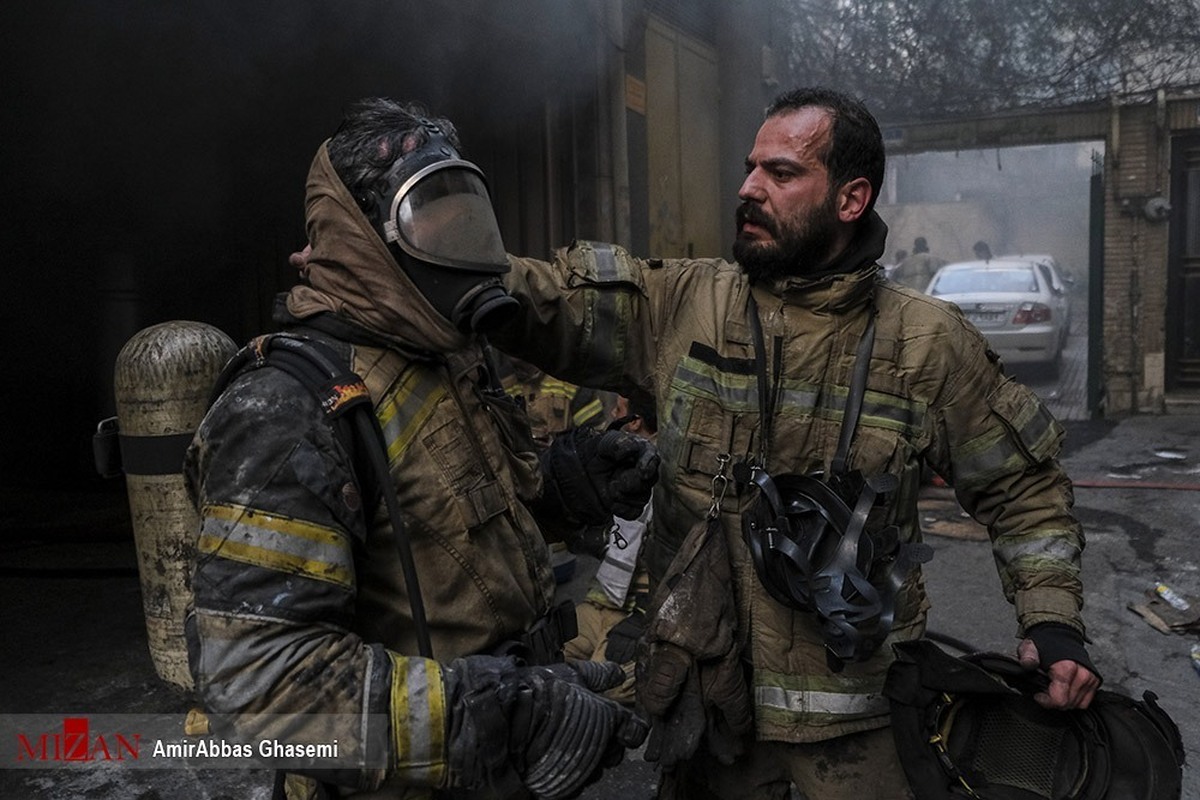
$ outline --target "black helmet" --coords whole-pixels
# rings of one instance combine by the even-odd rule
[[[1055,711],[1042,708],[1031,696],[1047,686],[1045,674],[1025,668],[1009,656],[981,653],[956,658],[925,639],[893,645],[897,658],[890,669],[884,690],[891,703],[892,724],[898,752],[912,790],[922,800],[946,800],[969,797],[985,800],[1168,800],[1181,797],[1184,754],[1178,728],[1147,691],[1140,702],[1113,691],[1099,690],[1086,710]]]
[[[868,513],[877,500],[899,484],[894,476],[884,475],[866,479],[856,472],[835,476],[832,484],[815,475],[784,474],[773,478],[762,469],[754,469],[749,479],[759,490],[755,504],[743,515],[742,528],[758,577],[769,594],[784,606],[815,613],[821,626],[830,668],[839,671],[846,662],[866,659],[881,645],[893,626],[896,593],[912,569],[932,555],[927,545],[900,542],[894,525],[874,534],[864,530]]]

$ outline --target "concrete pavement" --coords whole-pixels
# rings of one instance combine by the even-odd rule
[[[124,495],[109,492],[89,495],[1,495],[5,536],[0,546],[0,604],[6,645],[0,651],[0,713],[17,713],[186,713],[189,699],[156,679],[148,654]],[[1169,414],[1100,422],[1069,422],[1065,464],[1076,482],[1076,509],[1088,532],[1084,572],[1091,651],[1108,687],[1134,693],[1152,690],[1182,729],[1190,762],[1200,759],[1200,721],[1195,710],[1200,678],[1193,670],[1187,652],[1197,636],[1159,633],[1126,607],[1140,600],[1155,579],[1162,579],[1182,592],[1200,597],[1200,552],[1195,544],[1200,508],[1200,414]],[[991,650],[1011,651],[1015,644],[1014,614],[1002,598],[989,547],[944,493],[931,492],[921,503],[935,557],[927,568],[932,628]],[[252,770],[0,770],[0,798],[263,799],[269,797],[270,773]],[[637,800],[653,796],[653,768],[635,758],[610,774],[583,797]],[[1200,779],[1186,770],[1184,798],[1200,800]],[[0,741],[0,765],[8,758]]]
[[[1085,617],[1091,642],[1088,648],[1105,681],[1104,687],[1138,697],[1151,690],[1180,727],[1189,765],[1200,761],[1200,676],[1193,668],[1188,650],[1200,635],[1159,632],[1128,607],[1144,601],[1155,580],[1162,580],[1184,594],[1200,597],[1200,550],[1196,545],[1200,512],[1200,414],[1171,414],[1160,416],[1133,416],[1114,423],[1068,423],[1068,449],[1063,461],[1075,483],[1076,512],[1088,535],[1083,561]],[[925,568],[932,605],[930,628],[994,651],[1012,652],[1016,642],[1013,610],[1003,599],[986,536],[978,525],[960,517],[961,510],[941,492],[928,493],[924,528],[938,532],[926,537],[936,550],[934,558]],[[1183,798],[1200,799],[1200,776],[1185,766]]]

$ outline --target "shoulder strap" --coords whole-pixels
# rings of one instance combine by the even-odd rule
[[[867,308],[868,319],[856,352],[856,361],[848,396],[837,450],[831,465],[831,471],[835,474],[846,474],[850,447],[859,418],[865,393],[874,339],[876,309],[872,301]]]
[[[214,386],[209,405],[225,390],[235,377],[245,371],[269,365],[282,370],[296,379],[316,396],[336,436],[351,457],[352,468],[362,496],[365,519],[369,526],[371,513],[380,495],[387,507],[411,604],[412,615],[420,656],[432,658],[432,648],[415,563],[395,492],[388,490],[391,480],[384,437],[374,410],[370,393],[362,378],[350,368],[350,364],[333,346],[319,339],[288,333],[277,333],[256,337],[227,363]]]
[[[352,469],[362,497],[364,520],[369,527],[373,510],[377,504],[382,487],[375,479],[356,436],[354,426],[346,414],[358,405],[371,406],[371,396],[362,378],[352,371],[347,358],[331,345],[319,339],[288,333],[260,335],[249,342],[224,367],[211,392],[209,406],[213,403],[235,378],[244,372],[270,365],[285,372],[307,388],[317,399],[338,441],[350,456]]]
[[[874,341],[876,309],[873,300],[867,307],[867,321],[856,350],[856,361],[850,385],[837,449],[831,464],[831,472],[837,476],[847,473],[849,450],[859,418],[866,387]],[[766,351],[763,332],[757,304],[751,292],[749,300],[749,314],[755,349],[755,362],[761,423],[759,469],[766,470],[766,458],[770,445],[770,433],[778,398],[781,369],[781,350],[777,343],[775,351],[775,385],[773,390],[769,383],[766,367]]]
[[[371,401],[370,394],[361,378],[351,370],[344,357],[329,344],[318,339],[287,333],[278,333],[258,336],[239,351],[225,366],[218,378],[210,396],[210,406],[236,376],[247,370],[270,365],[285,371],[312,391],[329,417],[336,418],[355,405]]]

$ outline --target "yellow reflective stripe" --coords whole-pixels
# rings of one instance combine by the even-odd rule
[[[758,408],[756,377],[752,374],[723,368],[693,356],[685,356],[680,363],[671,382],[671,400],[681,394],[715,400],[732,413],[757,412]],[[803,419],[810,417],[841,424],[849,394],[849,387],[798,381],[784,381],[779,388],[778,415]],[[913,435],[921,431],[925,409],[923,405],[892,394],[868,390],[864,394],[860,424]]]
[[[889,701],[882,693],[884,678],[882,673],[883,665],[876,665],[875,671],[857,675],[788,674],[759,669],[755,671],[753,688],[757,717],[767,724],[788,726],[797,725],[814,726],[837,725],[868,718],[884,716],[890,713]]]
[[[413,364],[404,371],[386,394],[377,411],[388,449],[389,461],[394,463],[403,455],[447,391],[439,373],[429,367]]]
[[[350,589],[355,583],[351,549],[344,534],[335,528],[233,504],[215,504],[204,507],[197,549],[201,555],[216,555],[229,560],[331,583]]]
[[[1009,568],[1028,561],[1039,568],[1058,565],[1059,570],[1077,572],[1082,549],[1074,531],[1064,530],[1043,530],[1004,535],[998,538],[994,545],[994,552],[1002,568]]]
[[[543,379],[537,391],[541,394],[564,397],[569,400],[574,398],[578,391],[578,387],[573,384],[567,383],[560,380],[547,377]]]
[[[200,554],[215,555],[234,561],[333,583],[346,588],[352,588],[354,584],[353,574],[341,567],[255,546],[206,533],[201,535],[198,541],[197,549]]]
[[[985,485],[996,477],[1022,471],[1029,463],[1014,440],[1008,437],[1003,428],[998,428],[964,443],[952,452],[956,465],[955,486],[968,489]]]
[[[390,697],[391,740],[395,743],[396,769],[404,772],[403,782],[436,786],[442,786],[446,779],[446,705],[441,670],[437,663],[430,659],[405,657],[389,651],[392,667],[392,679]]]
[[[896,431],[908,436],[914,435],[921,430],[926,409],[925,405],[891,394],[867,390],[864,395],[860,419],[860,424]]]
[[[602,413],[603,408],[599,399],[594,399],[574,413],[572,419],[574,425],[579,426]]]
[[[1004,534],[993,543],[994,554],[1000,568],[999,573],[1006,597],[1012,598],[1018,588],[1029,584],[1030,575],[1039,575],[1039,586],[1045,586],[1045,576],[1054,573],[1061,575],[1065,581],[1077,581],[1080,569],[1081,545],[1076,532],[1069,530],[1045,530],[1018,534]]]
[[[234,525],[244,525],[294,536],[324,544],[340,545],[345,540],[345,536],[335,528],[235,504],[212,504],[204,507],[202,516]]]
[[[755,375],[728,372],[691,356],[685,356],[681,361],[670,384],[671,396],[683,395],[719,401],[725,408],[735,412],[758,410]],[[804,405],[811,408],[816,396]]]

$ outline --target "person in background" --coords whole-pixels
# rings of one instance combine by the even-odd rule
[[[986,241],[980,240],[973,245],[973,253],[978,260],[986,261],[990,261],[993,257],[992,253],[989,246]]]
[[[612,539],[582,601],[576,606],[580,635],[565,644],[565,654],[569,658],[620,663],[627,677],[621,686],[605,692],[606,696],[626,704],[633,703],[636,647],[645,626],[645,612],[649,589],[649,576],[639,556],[653,516],[653,504],[648,502],[637,519],[613,518]],[[652,404],[633,402],[619,395],[613,411],[614,424],[625,431],[653,440],[657,432],[656,415]]]
[[[547,447],[558,434],[579,427],[602,427],[615,402],[615,395],[562,381],[521,360],[500,356],[501,383],[509,395],[523,404],[529,417],[531,430],[535,443]]]
[[[890,277],[895,270],[904,260],[908,255],[908,251],[904,249],[898,249],[894,251],[893,259],[888,263],[882,265],[885,276]]]
[[[586,388],[557,379],[526,362],[497,353],[497,360],[501,383],[508,395],[523,406],[528,416],[534,443],[540,449],[548,448],[556,437],[578,428],[601,428],[614,401],[615,395]],[[565,538],[555,530],[544,529],[551,552],[552,565],[556,583],[563,584],[571,580],[576,572],[579,552],[599,557],[603,553],[608,533],[608,524],[584,527]]]
[[[903,260],[892,272],[890,276],[892,280],[921,292],[925,291],[934,275],[940,267],[946,265],[946,261],[931,254],[925,237],[919,236],[914,239],[912,253]]]

